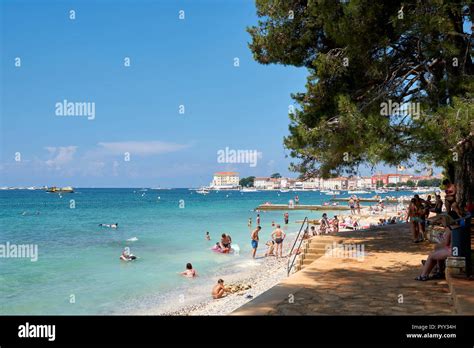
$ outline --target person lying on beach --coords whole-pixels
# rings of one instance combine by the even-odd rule
[[[205,239],[209,241],[210,239],[211,241],[211,238],[209,232],[206,232]]]
[[[129,248],[125,248],[122,253],[120,257],[120,260],[125,261],[131,261],[136,259],[137,257],[134,255],[130,253],[130,249]]]
[[[193,267],[191,263],[187,263],[186,265],[186,269],[185,271],[180,273],[182,275],[189,278],[192,278],[197,276],[197,273],[195,269],[193,269]]]
[[[213,298],[213,299],[217,299],[221,298],[225,296],[225,292],[224,281],[221,279],[219,279],[217,283],[213,288],[211,294]]]
[[[100,227],[115,228],[114,229],[118,228],[118,223],[112,224],[101,224],[103,223],[99,224],[99,228]]]
[[[281,230],[281,226],[278,224],[277,223],[276,228],[271,235],[272,239],[275,241],[276,245],[276,249],[275,256],[279,257],[278,256],[278,253],[282,258],[282,252],[283,242],[286,236],[286,234]]]

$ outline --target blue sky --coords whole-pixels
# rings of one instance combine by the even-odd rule
[[[235,170],[244,175],[264,176],[276,172],[295,177],[287,168],[290,161],[282,145],[283,137],[288,134],[288,106],[293,103],[289,94],[304,90],[306,70],[290,67],[261,65],[255,62],[247,45],[250,40],[245,28],[258,22],[252,0],[148,1],[20,1],[6,0],[1,2],[1,72],[2,76],[0,186],[31,185],[64,185],[100,187],[181,187],[196,186],[209,183],[214,171]],[[238,150],[257,150],[260,154],[256,168],[245,164],[225,164],[217,162],[217,151],[227,147]],[[65,99],[71,102],[95,102],[95,119],[89,120],[85,117],[57,117],[54,106]],[[125,56],[130,58],[131,67],[124,67]],[[179,10],[184,10],[185,20],[179,20]],[[21,58],[21,67],[14,66],[16,57]],[[179,114],[179,105],[185,105],[185,114]],[[74,10],[76,19],[69,19],[70,10]],[[15,153],[20,153],[21,161],[15,161]],[[234,58],[239,58],[239,67],[234,66]],[[129,152],[130,160],[126,162],[124,152]]]

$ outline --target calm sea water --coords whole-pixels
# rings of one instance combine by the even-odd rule
[[[263,202],[286,203],[297,194],[301,204],[319,204],[331,198],[318,192],[269,192],[241,193],[237,191],[212,192],[205,196],[186,189],[140,191],[136,189],[79,189],[73,194],[56,195],[40,191],[17,190],[0,191],[0,243],[38,244],[38,262],[32,262],[28,259],[0,258],[0,314],[115,314],[142,311],[152,306],[173,307],[173,301],[183,302],[190,298],[207,296],[216,278],[244,270],[248,265],[255,265],[249,255],[251,250],[247,220],[251,216],[255,227],[256,213],[252,210]],[[209,250],[223,232],[229,233],[241,250],[239,255],[221,255]],[[270,239],[272,220],[283,225],[283,211],[261,213],[261,242]],[[301,225],[294,220],[301,220],[306,216],[317,218],[321,216],[319,212],[290,211],[290,222],[286,232],[295,233]],[[183,271],[187,262],[192,262],[201,277],[191,280],[180,277],[177,272]],[[127,245],[140,259],[134,262],[125,263],[118,260],[121,252]],[[118,230],[98,227],[98,223],[112,223],[119,222]],[[204,233],[210,231],[212,241],[205,241]],[[71,208],[71,200],[75,200],[75,208]],[[138,240],[132,242],[127,240],[134,237]],[[260,253],[265,252],[262,244]]]

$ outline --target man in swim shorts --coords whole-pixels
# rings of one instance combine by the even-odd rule
[[[257,227],[251,234],[251,245],[253,250],[252,251],[252,257],[255,258],[256,252],[258,246],[259,238],[258,234],[261,229],[261,226],[257,226]]]
[[[286,235],[281,229],[281,227],[278,223],[278,225],[276,225],[276,228],[271,235],[276,244],[275,256],[279,257],[278,256],[278,251],[281,258],[282,256],[282,252],[283,240],[285,239]]]

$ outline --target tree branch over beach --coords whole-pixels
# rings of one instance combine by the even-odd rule
[[[463,205],[474,196],[473,119],[474,64],[472,58],[472,18],[474,7],[472,1],[446,2],[439,0],[426,2],[404,1],[377,2],[366,0],[332,1],[287,0],[256,0],[258,24],[247,29],[252,39],[249,46],[256,60],[263,64],[281,64],[308,68],[306,92],[292,94],[296,107],[290,115],[289,135],[283,141],[295,160],[290,168],[306,177],[318,175],[326,177],[343,173],[355,173],[358,165],[363,163],[396,165],[414,160],[443,167],[446,176],[458,186],[458,201]]]

